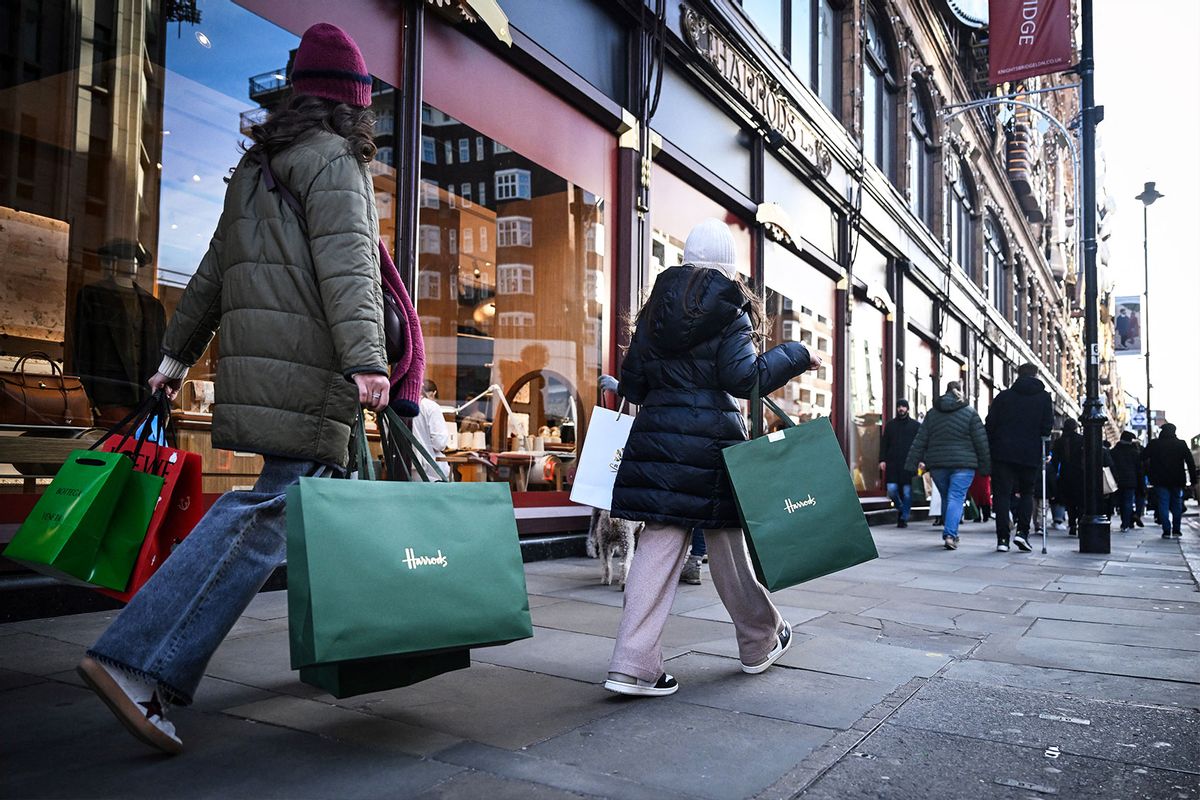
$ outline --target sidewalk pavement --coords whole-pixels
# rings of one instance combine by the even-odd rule
[[[1182,550],[1200,554],[1200,525],[1191,517],[1181,540],[1163,540],[1155,528],[1112,534],[1112,555],[1081,555],[1076,540],[1055,531],[1047,554],[996,553],[991,525],[965,524],[959,551],[945,551],[938,531],[922,521],[905,530],[874,528],[881,559],[774,595],[782,613],[797,627],[794,646],[775,667],[756,677],[739,672],[732,627],[706,575],[702,587],[681,586],[665,636],[669,666],[682,688],[672,698],[628,700],[600,688],[617,627],[622,594],[600,584],[598,563],[583,558],[526,564],[535,638],[474,653],[474,667],[404,689],[338,701],[302,683],[288,669],[285,592],[259,594],[214,658],[195,706],[172,713],[186,747],[180,758],[158,756],[126,734],[98,699],[82,688],[72,668],[111,617],[107,612],[0,625],[0,797],[177,798],[653,798],[1088,798],[1195,798],[1200,796],[1200,595]]]

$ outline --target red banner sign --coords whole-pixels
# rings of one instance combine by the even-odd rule
[[[1072,55],[1071,14],[1071,0],[989,0],[989,79],[992,84],[1063,71],[1071,67]]]

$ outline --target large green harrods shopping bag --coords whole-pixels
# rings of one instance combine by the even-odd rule
[[[739,507],[750,553],[758,580],[771,591],[786,588],[879,557],[843,455],[828,418],[820,418],[723,449],[723,455]],[[776,409],[781,420],[790,425],[790,419]]]
[[[292,669],[300,669],[302,679],[335,693],[353,694],[407,685],[431,676],[470,665],[468,648],[502,644],[533,636],[524,573],[509,486],[497,483],[437,483],[305,478],[288,490],[289,639]],[[393,430],[404,424],[395,418],[389,427]]]

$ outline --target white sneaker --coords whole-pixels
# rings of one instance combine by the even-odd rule
[[[1009,546],[1006,544],[998,544],[996,548],[997,552],[1009,552]]]
[[[1067,526],[1065,523],[1056,521],[1051,526],[1051,530],[1060,531],[1067,530]]]
[[[174,725],[165,718],[167,706],[162,700],[156,688],[149,684],[138,680],[89,657],[85,657],[75,670],[85,682],[105,703],[127,730],[142,742],[163,752],[174,755],[182,752],[182,743],[175,731]]]
[[[775,663],[790,648],[793,638],[790,623],[785,621],[783,628],[777,635],[777,643],[763,661],[755,665],[748,665],[742,662],[740,667],[745,674],[758,674],[763,672]]]
[[[1030,552],[1032,549],[1027,540],[1026,536],[1018,534],[1013,537],[1013,541],[1019,549],[1025,552]]]
[[[664,673],[654,682],[638,679],[632,676],[618,673],[609,673],[604,685],[604,689],[620,694],[632,696],[665,696],[675,693],[679,687],[678,683],[671,675]]]

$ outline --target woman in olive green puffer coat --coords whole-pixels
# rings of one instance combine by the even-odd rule
[[[950,382],[945,394],[938,399],[926,415],[906,459],[905,471],[915,472],[920,464],[929,470],[943,500],[943,543],[947,550],[957,549],[959,525],[967,492],[977,471],[985,476],[991,472],[990,451],[985,427],[977,412],[967,404],[957,382]]]

